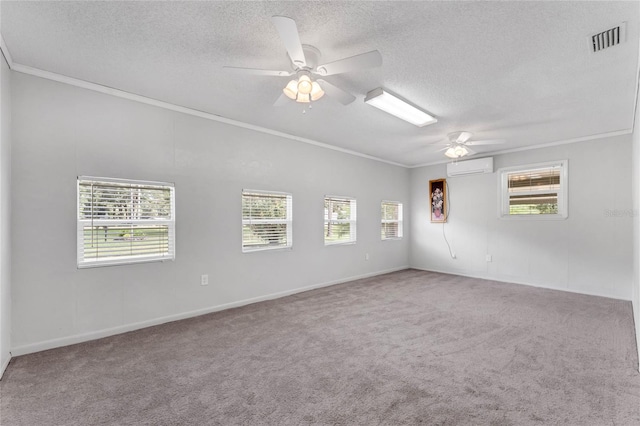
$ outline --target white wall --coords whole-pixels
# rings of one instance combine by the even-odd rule
[[[407,267],[409,240],[380,241],[380,203],[384,198],[409,203],[407,169],[213,121],[206,120],[14,72],[12,77],[13,103],[13,341],[14,355],[102,336],[243,301]],[[76,265],[76,175],[87,175],[176,182],[177,260],[171,262],[77,270]],[[241,192],[243,188],[284,191],[293,193],[293,250],[241,253]],[[323,243],[323,198],[325,194],[353,196],[358,200],[358,242],[354,245],[325,247]],[[209,286],[200,286],[200,274],[209,274]]]
[[[429,222],[428,180],[446,177],[445,164],[409,170],[270,135],[157,108],[18,73],[12,73],[13,148],[12,159],[13,197],[13,316],[13,333],[12,346],[14,355],[77,342],[309,287],[411,266],[420,268],[633,300],[638,307],[638,272],[634,273],[640,225],[631,218],[639,200],[630,201],[632,135],[495,156],[495,168],[569,158],[570,189],[567,221],[511,222],[497,219],[497,174],[449,178],[452,214],[444,228],[458,259],[450,259],[440,226]],[[177,191],[177,260],[173,262],[77,270],[75,242],[75,179],[78,174],[176,182]],[[288,191],[294,195],[294,250],[243,254],[240,245],[240,193],[243,188]],[[324,248],[322,240],[322,199],[325,194],[355,196],[358,200],[358,244]],[[379,203],[383,198],[405,202],[405,240],[379,241]],[[637,133],[633,135],[634,156],[637,164],[640,150]],[[208,272],[211,285],[200,287],[199,276]],[[634,170],[635,195],[640,197],[637,170]],[[620,215],[606,216],[605,210],[614,210]],[[485,262],[485,253],[493,255],[492,263]],[[364,253],[371,253],[371,261],[364,261]],[[263,279],[267,273],[278,279]]]
[[[0,378],[10,360],[11,336],[11,235],[10,219],[11,195],[11,73],[4,58],[0,52]]]
[[[638,356],[640,360],[640,128],[640,96],[636,97],[636,113],[634,123],[634,131],[632,135],[632,168],[633,174],[632,185],[633,217],[633,284],[632,299],[636,332],[636,341],[638,348]]]
[[[443,237],[443,225],[429,223],[429,179],[446,178],[446,168],[444,164],[411,169],[411,247],[410,266],[417,268],[546,287],[630,300],[632,296],[633,255],[631,200],[631,135],[617,137],[500,155],[494,158],[494,168],[564,159],[569,159],[569,218],[559,221],[511,221],[498,219],[498,183],[497,173],[448,178],[451,213],[444,230],[458,259],[451,259]],[[604,210],[614,210],[617,215],[608,216]],[[491,254],[493,262],[486,262],[485,254]]]

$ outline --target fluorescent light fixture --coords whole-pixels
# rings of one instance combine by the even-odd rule
[[[385,91],[381,88],[377,88],[367,93],[365,100],[366,103],[382,110],[397,117],[415,125],[421,127],[431,124],[436,123],[437,119],[423,111],[409,104],[403,100]]]

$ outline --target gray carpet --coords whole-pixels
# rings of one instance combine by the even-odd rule
[[[280,425],[325,424],[396,425],[401,424],[466,425],[556,424],[567,425],[640,425],[640,384],[630,302],[413,270],[406,270],[120,335],[92,342],[15,358],[0,382],[0,424],[5,425]]]

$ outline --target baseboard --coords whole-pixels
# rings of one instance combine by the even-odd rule
[[[587,295],[627,301],[631,301],[631,299],[627,298],[592,292],[578,291],[570,289],[543,285],[524,281],[489,276],[485,276],[467,273],[447,271],[429,268],[430,269],[414,267],[412,265],[411,269],[420,270],[430,272],[435,272],[450,275],[455,275],[486,280],[523,285],[539,288],[561,291],[577,294]]]
[[[19,356],[98,339],[128,332],[148,327],[207,314],[263,301],[275,299],[311,290],[352,281],[407,269],[410,267],[408,265],[395,268],[363,274],[284,291],[205,308],[167,316],[97,331],[75,335],[19,346],[13,347],[11,353],[15,356]]]
[[[10,352],[8,358],[2,366],[0,366],[0,380],[1,380],[12,358],[12,353]]]

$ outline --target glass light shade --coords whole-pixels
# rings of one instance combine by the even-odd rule
[[[312,89],[310,93],[311,99],[313,101],[315,101],[319,99],[324,95],[324,91],[318,83],[314,81],[312,84]]]
[[[308,76],[303,74],[299,78],[297,88],[300,93],[307,95],[312,92],[312,83],[309,77]]]
[[[304,94],[299,92],[296,99],[296,102],[304,103],[308,103],[311,101],[310,96],[309,94]]]
[[[298,83],[297,80],[293,79],[287,85],[283,90],[284,94],[291,99],[295,100],[297,96],[297,91],[298,91],[297,87]]]

